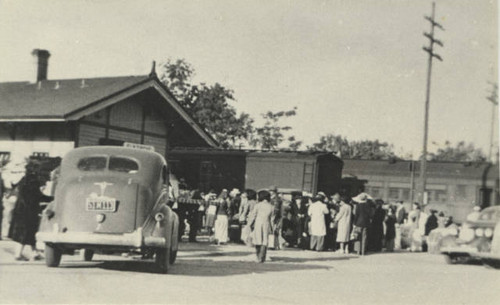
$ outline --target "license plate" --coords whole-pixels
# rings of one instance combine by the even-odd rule
[[[89,211],[112,212],[116,212],[116,199],[112,198],[87,198],[86,203],[86,210]]]

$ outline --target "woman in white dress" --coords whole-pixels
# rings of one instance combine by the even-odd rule
[[[351,220],[352,210],[351,206],[345,202],[346,198],[342,198],[340,202],[340,206],[339,211],[335,218],[335,222],[338,222],[338,226],[337,237],[336,241],[340,244],[340,249],[336,252],[348,254],[348,243],[350,239]]]

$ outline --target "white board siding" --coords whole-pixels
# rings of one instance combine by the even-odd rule
[[[132,129],[140,131],[142,123],[142,107],[138,103],[131,99],[115,104],[111,109],[110,118],[110,125]]]
[[[314,191],[314,186],[315,182],[314,175],[315,174],[314,163],[312,160],[302,160],[298,161],[286,159],[287,160],[275,160],[256,158],[247,158],[246,169],[246,183],[244,187],[256,189],[266,188],[270,185],[275,185],[280,188],[289,188],[310,191]]]
[[[123,131],[116,130],[112,129],[109,129],[109,134],[108,138],[114,140],[118,140],[128,142],[136,143],[140,143],[141,139],[141,138],[140,134]]]
[[[145,136],[144,139],[144,144],[146,145],[150,145],[154,147],[156,152],[164,156],[166,155],[166,137],[164,138],[148,136]]]
[[[157,112],[151,111],[150,112],[146,114],[144,127],[146,132],[154,133],[164,135],[168,134],[167,133],[164,118],[161,117]]]
[[[99,143],[99,139],[105,137],[105,128],[101,127],[93,126],[84,124],[80,124],[78,138],[78,146],[89,146],[98,145]]]

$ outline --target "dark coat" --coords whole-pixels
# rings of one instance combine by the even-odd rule
[[[372,218],[372,210],[371,206],[369,202],[365,202],[363,203],[359,203],[355,206],[354,217],[354,224],[356,227],[367,228],[370,226]]]
[[[395,227],[396,221],[396,219],[394,215],[387,215],[385,219],[386,230],[385,239],[388,240],[394,239],[396,235]]]
[[[434,215],[436,214],[431,214],[427,219],[425,225],[425,236],[428,236],[431,231],[437,228],[438,228],[438,218]]]
[[[21,179],[21,180],[17,186],[18,188],[18,197],[13,212],[12,223],[9,230],[9,237],[15,241],[24,245],[30,245],[35,246],[35,235],[38,229],[39,223],[40,202],[49,202],[53,200],[53,197],[44,195],[40,190],[40,184],[36,175],[27,175]]]

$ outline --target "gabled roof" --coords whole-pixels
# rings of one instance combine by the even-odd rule
[[[149,88],[154,88],[210,146],[218,146],[216,140],[187,113],[180,105],[173,96],[154,75],[148,76],[132,76],[79,79],[45,80],[38,83],[20,82],[14,82],[0,83],[0,121],[30,121],[34,122],[43,121],[68,121],[77,120],[88,114],[99,110]]]
[[[0,106],[2,110],[0,113],[0,119],[7,119],[11,120],[22,119],[65,119],[67,115],[90,104],[90,103],[104,99],[115,93],[128,89],[130,87],[149,80],[148,76],[126,76],[124,77],[117,77],[82,79],[52,80],[46,80],[39,83],[20,82],[0,83]]]

